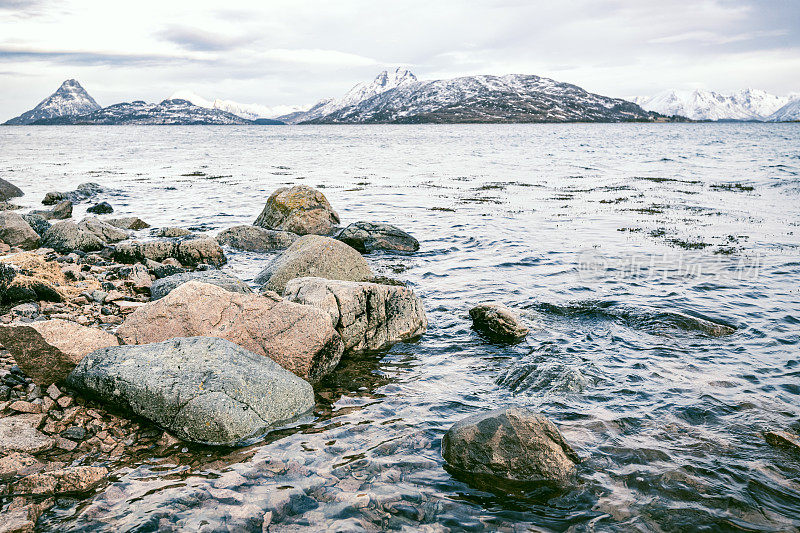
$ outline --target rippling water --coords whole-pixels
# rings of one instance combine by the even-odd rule
[[[270,530],[410,530],[673,531],[700,530],[783,531],[800,527],[800,454],[769,446],[761,435],[766,429],[800,429],[800,130],[795,125],[741,124],[253,127],[33,127],[0,129],[0,175],[28,192],[21,202],[33,208],[48,190],[67,190],[91,180],[112,188],[115,216],[136,215],[155,225],[177,225],[210,232],[254,220],[272,190],[287,183],[321,187],[346,224],[358,220],[386,221],[406,229],[422,242],[415,255],[369,255],[374,270],[407,281],[424,299],[431,327],[421,340],[380,353],[347,358],[318,388],[317,410],[298,426],[278,430],[249,448],[231,451],[188,446],[165,456],[146,456],[137,464],[116,465],[111,484],[85,499],[63,499],[39,521],[45,530],[261,530],[271,520]],[[444,470],[439,439],[452,423],[469,414],[510,404],[532,407],[552,418],[583,458],[579,484],[566,492],[492,493],[467,486]],[[496,299],[517,308],[535,329],[522,344],[493,346],[470,329],[469,306]],[[228,270],[250,280],[270,256],[230,252]]]

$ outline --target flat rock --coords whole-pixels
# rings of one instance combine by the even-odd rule
[[[10,246],[15,246],[24,249],[31,249],[36,248],[39,244],[40,239],[39,235],[25,220],[21,215],[12,211],[2,211],[0,214],[0,240]]]
[[[412,339],[424,333],[427,327],[427,321],[422,300],[410,289],[403,286],[392,286],[366,282],[350,282],[311,277],[293,279],[288,282],[283,296],[290,301],[320,308],[329,314],[336,330],[341,336],[346,350],[380,349],[397,342]]]
[[[139,230],[151,227],[149,224],[137,217],[124,217],[120,218],[109,219],[105,221],[112,225],[121,229],[128,230]]]
[[[489,304],[481,304],[471,309],[469,313],[473,321],[473,327],[477,330],[483,333],[493,340],[504,342],[516,342],[524,338],[529,332],[528,328],[524,326],[519,317],[511,310],[499,304],[487,303]]]
[[[30,454],[36,454],[48,450],[53,447],[54,441],[36,429],[44,415],[26,414],[0,418],[0,453],[19,452]]]
[[[11,354],[20,368],[37,384],[43,387],[62,381],[86,354],[103,347],[117,345],[118,341],[115,336],[102,330],[79,325],[73,322],[59,319],[22,323],[0,326],[0,342]]]
[[[108,474],[108,470],[104,467],[82,466],[74,466],[30,475],[21,479],[12,485],[11,491],[16,494],[53,495],[58,494],[86,492],[96,487],[103,482]]]
[[[419,250],[419,242],[409,234],[393,225],[382,223],[360,221],[350,224],[335,237],[362,253],[369,253],[379,250],[385,250],[407,252],[414,252]]]
[[[6,201],[12,198],[20,197],[24,195],[23,191],[19,188],[6,180],[0,179],[0,201]]]
[[[270,426],[289,420],[310,410],[314,405],[314,393],[310,384],[284,369],[269,359],[220,338],[195,337],[173,339],[165,342],[136,346],[123,346],[101,349],[87,356],[68,378],[69,385],[85,393],[149,419],[184,440],[216,445],[233,445],[249,437],[257,435]]]
[[[332,230],[334,225],[339,223],[339,217],[322,192],[310,187],[300,185],[296,186],[279,188],[270,196],[263,210],[254,223],[254,225],[269,229],[288,231],[302,235],[309,234],[329,234]]]
[[[287,249],[298,238],[297,234],[285,231],[267,229],[257,226],[251,226],[243,225],[226,229],[219,233],[216,238],[220,245],[224,246],[228,246],[235,249],[256,252],[264,252]]]
[[[180,273],[165,277],[157,280],[153,282],[150,288],[152,300],[157,300],[162,298],[179,286],[190,281],[195,280],[220,287],[230,292],[245,294],[249,294],[253,292],[251,288],[243,281],[222,271],[216,270],[210,270],[206,271],[200,271]]]
[[[285,368],[305,379],[315,381],[334,369],[342,356],[343,346],[340,336],[334,329],[328,314],[319,309],[286,301],[274,294],[268,297],[254,294],[233,293],[216,286],[196,281],[190,281],[181,285],[159,300],[147,304],[134,311],[117,330],[117,334],[125,344],[146,344],[164,341],[171,338],[200,336],[224,338],[260,355],[269,357]]]
[[[364,281],[372,278],[372,272],[361,254],[351,247],[338,240],[318,235],[305,235],[297,240],[280,255],[272,260],[256,277],[255,281],[266,289],[282,293],[289,280],[301,277],[318,277],[348,281]]]
[[[88,217],[77,224],[79,229],[92,233],[105,243],[114,243],[125,240],[129,237],[127,232],[96,217]]]

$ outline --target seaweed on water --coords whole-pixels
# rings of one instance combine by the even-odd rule
[[[754,190],[754,187],[750,185],[746,185],[736,182],[738,183],[724,184],[714,184],[710,185],[710,188],[716,190],[722,190],[738,192],[750,192]]]

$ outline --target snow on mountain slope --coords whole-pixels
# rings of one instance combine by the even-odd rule
[[[746,89],[729,95],[706,90],[683,91],[677,90],[667,90],[650,97],[637,97],[632,100],[645,109],[669,116],[674,115],[679,115],[695,120],[763,120],[791,101],[791,96],[776,96],[761,90],[751,89]]]
[[[40,103],[34,108],[6,122],[7,125],[26,125],[38,120],[64,116],[71,116],[88,114],[101,108],[97,103],[83,88],[77,80],[70,79],[63,82],[61,86],[51,95]]]
[[[800,121],[800,94],[795,99],[779,109],[774,113],[767,117],[767,121],[778,122]]]
[[[78,116],[64,116],[38,120],[32,124],[39,125],[85,124],[108,125],[134,124],[139,125],[235,125],[252,124],[253,122],[233,114],[217,109],[210,109],[195,105],[186,100],[178,99],[168,99],[157,104],[140,101],[129,102],[116,104],[90,113]]]
[[[212,101],[204,98],[188,90],[181,90],[171,94],[170,99],[181,99],[189,101],[195,105],[210,109],[216,109],[231,113],[246,119],[253,120],[260,118],[273,118],[290,113],[306,111],[304,106],[292,106],[286,105],[270,107],[258,104],[244,104],[229,100],[216,99]]]

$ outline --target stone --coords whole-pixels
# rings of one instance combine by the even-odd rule
[[[473,321],[473,327],[484,334],[491,339],[503,342],[517,342],[524,338],[529,332],[528,328],[524,326],[520,319],[514,312],[507,308],[498,304],[489,303],[487,304],[481,304],[471,309],[469,314]]]
[[[21,215],[22,217],[40,237],[51,227],[51,225],[46,218],[40,215],[33,213],[29,213]]]
[[[764,433],[765,440],[771,445],[789,448],[794,450],[800,452],[800,436],[786,431],[768,431]]]
[[[309,234],[329,234],[332,230],[334,225],[339,223],[339,217],[323,194],[319,191],[307,186],[298,185],[290,188],[286,187],[280,188],[271,195],[261,213],[253,224],[268,229],[288,231],[302,235]]]
[[[18,509],[10,510],[3,514],[0,524],[0,533],[33,533],[35,530],[35,521],[31,519],[29,508],[22,508]]]
[[[186,265],[193,266],[203,263],[211,264],[218,267],[225,264],[227,260],[222,249],[214,239],[205,237],[201,238],[189,239],[178,242],[172,240],[138,241],[127,242],[116,245],[113,255],[115,260],[125,263],[143,262],[149,259],[158,262],[164,262],[168,259],[173,258]]]
[[[389,224],[359,221],[351,224],[339,233],[336,238],[347,244],[362,253],[369,253],[379,250],[385,250],[407,252],[415,252],[419,250],[419,242],[413,237],[401,229]]]
[[[104,241],[94,233],[80,227],[72,221],[65,220],[52,225],[45,233],[42,238],[42,245],[63,253],[71,252],[76,250],[84,252],[88,252],[101,250],[107,245]]]
[[[62,394],[60,390],[55,384],[52,384],[47,387],[46,392],[49,397],[54,400],[58,400]]]
[[[223,288],[227,291],[244,294],[249,294],[253,292],[247,284],[235,277],[218,270],[211,270],[207,271],[200,271],[180,273],[159,279],[153,282],[151,288],[151,299],[156,300],[160,299],[179,286],[189,281],[196,280]]]
[[[9,408],[14,411],[22,413],[27,413],[32,414],[41,412],[41,405],[21,400],[13,401],[9,406]]]
[[[173,339],[161,343],[107,348],[94,352],[85,358],[69,377],[68,383],[75,389],[146,418],[182,439],[212,445],[234,445],[249,437],[256,436],[275,424],[285,422],[305,413],[314,406],[314,393],[310,384],[287,371],[271,360],[220,338],[194,337]]]
[[[46,193],[41,203],[44,205],[54,205],[66,199],[66,194],[61,192],[53,191]]]
[[[105,222],[96,217],[88,217],[77,224],[79,229],[92,233],[105,243],[114,243],[128,239],[128,233],[121,229]]]
[[[216,238],[220,245],[224,246],[228,246],[235,249],[256,252],[264,252],[287,249],[298,237],[297,234],[285,231],[267,229],[257,226],[250,226],[245,225],[229,228],[219,233]]]
[[[265,289],[283,293],[287,282],[292,279],[302,277],[318,277],[348,281],[366,281],[372,277],[372,272],[363,257],[356,250],[340,241],[327,237],[316,235],[305,235],[297,240],[280,255],[272,260],[255,278],[256,283],[263,285]]]
[[[95,488],[104,481],[108,474],[108,470],[104,467],[84,466],[73,466],[30,475],[17,481],[12,487],[12,493],[19,494],[50,495],[69,493],[77,493],[86,492]]]
[[[86,434],[86,429],[80,426],[72,426],[61,432],[60,436],[67,439],[74,440],[81,440],[85,438]]]
[[[108,214],[114,211],[113,207],[107,202],[104,201],[87,208],[87,212],[97,214]]]
[[[489,480],[506,480],[514,482],[546,482],[563,483],[570,479],[581,459],[564,439],[556,426],[543,415],[526,409],[510,407],[473,415],[457,422],[447,431],[442,440],[442,456],[457,473],[485,477]]]
[[[182,237],[186,236],[191,235],[191,231],[184,228],[176,227],[166,227],[160,229],[157,234],[159,237],[166,238],[171,238]]]
[[[137,217],[124,217],[120,218],[109,219],[105,221],[112,225],[121,229],[128,230],[139,230],[149,228],[150,226],[149,224]]]
[[[43,387],[62,381],[86,354],[103,347],[117,345],[118,341],[115,336],[102,330],[83,326],[59,318],[45,321],[22,323],[0,326],[0,343],[9,351],[20,368],[37,384]]]
[[[17,213],[10,211],[4,211],[0,213],[0,240],[10,246],[25,249],[31,249],[35,248],[39,245],[40,237],[32,227]]]
[[[137,263],[131,267],[130,279],[134,289],[137,292],[149,292],[152,286],[152,281],[148,270],[144,265]]]
[[[397,342],[409,340],[424,334],[428,325],[422,300],[408,287],[382,285],[374,283],[331,280],[320,278],[306,277],[291,280],[287,284],[283,295],[287,300],[320,308],[329,314],[336,330],[342,338],[346,350],[374,350],[383,348]]]
[[[260,355],[269,357],[288,370],[305,379],[315,381],[331,371],[338,363],[344,350],[340,335],[335,331],[327,314],[319,309],[286,301],[273,293],[269,296],[233,293],[216,286],[196,281],[190,281],[181,285],[159,300],[148,303],[133,312],[117,330],[117,334],[125,344],[146,344],[164,341],[171,338],[200,336],[224,338]]]
[[[48,450],[53,447],[53,440],[37,430],[43,415],[31,414],[25,414],[0,418],[0,453],[19,452],[30,454],[36,454]]]
[[[22,318],[29,319],[33,319],[39,316],[39,304],[31,302],[22,304],[12,307],[9,311],[13,319]]]
[[[183,265],[196,266],[202,263],[220,267],[226,263],[227,261],[222,249],[215,239],[207,237],[196,238],[180,241],[177,245],[174,257]]]
[[[26,475],[38,472],[44,469],[45,465],[29,454],[16,452],[12,452],[0,458],[0,480],[12,478],[19,475]]]
[[[0,179],[0,201],[6,201],[12,198],[19,197],[24,195],[23,191],[16,186],[5,180]]]
[[[55,207],[51,210],[49,218],[54,219],[61,220],[69,218],[72,216],[73,206],[72,202],[68,200],[65,200],[55,205]]]

